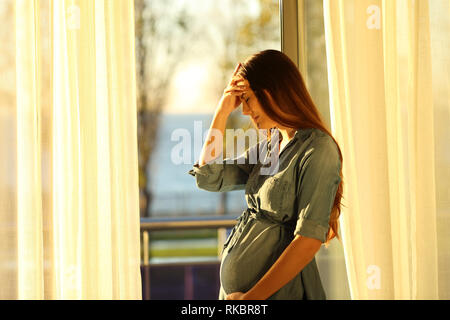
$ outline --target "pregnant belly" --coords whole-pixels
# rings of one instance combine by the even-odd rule
[[[289,243],[291,234],[284,228],[280,225],[254,219],[250,219],[244,227],[241,235],[234,235],[240,237],[231,249],[227,248],[223,252],[220,270],[221,285],[227,294],[234,292],[247,292],[262,277],[278,258]]]

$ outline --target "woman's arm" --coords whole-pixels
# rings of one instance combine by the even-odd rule
[[[248,84],[246,84],[242,77],[237,75],[240,65],[240,63],[236,68],[232,78],[227,86],[215,112],[206,141],[203,145],[199,160],[192,168],[188,173],[196,178],[197,187],[201,189],[213,192],[222,192],[245,189],[248,178],[255,164],[247,162],[249,158],[253,159],[258,146],[258,144],[250,148],[238,157],[224,160],[221,156],[223,152],[223,138],[225,133],[226,123],[231,112],[241,104],[241,96],[248,88]]]
[[[320,248],[322,242],[317,239],[297,235],[294,239],[284,251],[273,265],[259,281],[247,293],[232,293],[227,296],[227,300],[264,300],[268,298],[294,278],[314,257]]]
[[[199,166],[200,166],[213,161],[221,155],[223,151],[223,138],[225,133],[226,123],[231,112],[238,107],[241,103],[240,97],[248,88],[243,79],[237,76],[241,64],[239,63],[234,71],[233,75],[218,104],[209,130],[207,139],[202,149],[199,160]],[[214,149],[214,155],[212,152]]]
[[[230,113],[222,111],[219,107],[215,113],[210,128],[208,132],[208,136],[202,148],[199,160],[199,167],[205,164],[213,161],[221,155],[223,151],[223,140],[227,119]]]

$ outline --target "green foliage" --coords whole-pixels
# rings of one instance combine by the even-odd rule
[[[198,230],[188,230],[166,231],[152,231],[150,234],[150,240],[181,240],[202,239],[206,239],[213,238],[217,237],[217,229],[202,229]]]
[[[181,257],[216,257],[218,252],[217,247],[204,247],[200,248],[182,248],[160,249],[150,249],[150,253],[149,256],[153,258],[158,258]]]

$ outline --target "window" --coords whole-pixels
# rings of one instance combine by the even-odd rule
[[[280,34],[278,0],[193,1],[150,1],[136,0],[137,63],[139,88],[139,144],[141,175],[142,216],[190,215],[215,213],[221,205],[226,213],[239,213],[246,207],[242,193],[230,192],[222,199],[223,195],[215,194],[197,189],[191,177],[186,173],[199,156],[201,146],[193,145],[196,137],[208,130],[214,111],[229,78],[236,64],[255,52],[266,49],[280,49]],[[189,134],[192,142],[187,155],[174,149],[177,144],[177,132]],[[240,116],[240,110],[236,110],[231,116],[229,122],[230,127],[250,126],[249,118]],[[186,161],[179,165],[181,156]]]
[[[212,193],[198,189],[192,176],[187,174],[199,157],[202,145],[198,138],[205,134],[209,128],[217,104],[237,63],[245,60],[249,55],[265,49],[281,49],[280,21],[278,0],[233,0],[213,1],[207,0],[185,1],[175,0],[157,1],[135,0],[137,77],[138,87],[138,143],[140,175],[141,217],[151,218],[209,216],[216,215],[238,216],[247,206],[243,192]],[[161,299],[216,299],[218,295],[218,253],[225,236],[223,230],[211,230],[166,231],[150,232],[148,253],[151,273],[144,265],[143,284],[150,278],[151,290],[144,291],[144,298]],[[231,114],[226,128],[251,128],[251,120],[238,109]],[[184,142],[188,142],[183,150],[177,147]]]

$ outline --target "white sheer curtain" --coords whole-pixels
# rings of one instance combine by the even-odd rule
[[[2,48],[3,62],[9,55],[11,63],[0,65],[6,70],[0,82],[0,239],[0,299],[141,299],[138,184],[133,1],[111,0],[7,0],[2,3],[2,25],[9,29],[9,34],[3,33],[7,46]]]
[[[450,2],[446,0],[342,0],[324,0],[324,11],[331,108],[334,133],[342,148],[344,163],[344,208],[341,218],[345,257],[352,299],[450,299],[450,291],[450,166],[450,60],[449,36],[450,32]]]

